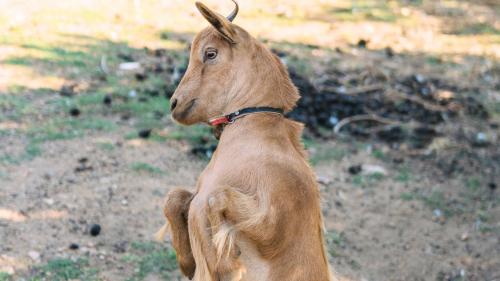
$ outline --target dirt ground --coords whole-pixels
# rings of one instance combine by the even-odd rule
[[[342,1],[306,0],[272,1],[257,0],[243,3],[238,22],[274,50],[294,73],[294,81],[308,98],[295,117],[304,119],[308,127],[304,141],[321,190],[326,242],[332,268],[340,281],[466,281],[500,281],[500,133],[500,27],[497,1]],[[185,68],[190,40],[205,24],[190,1],[42,1],[28,2],[9,0],[0,2],[0,281],[20,280],[41,281],[93,280],[126,281],[182,280],[168,237],[163,243],[154,242],[153,235],[163,224],[162,204],[165,194],[175,186],[192,187],[209,159],[216,142],[204,125],[184,128],[174,124],[169,115],[168,99]],[[346,124],[340,134],[333,134],[335,122],[366,111],[370,100],[375,101],[376,112],[394,121],[385,134],[374,121]],[[218,10],[229,11],[231,2],[206,1]],[[335,96],[335,101],[314,100],[319,95]],[[139,63],[140,67],[130,72],[126,63]],[[414,147],[415,136],[421,143]]]
[[[43,147],[46,152],[44,157],[6,169],[7,177],[1,179],[0,214],[2,221],[0,225],[2,269],[15,272],[17,276],[36,276],[37,266],[59,256],[72,260],[87,258],[90,267],[98,270],[98,280],[134,280],[139,266],[126,258],[134,251],[134,242],[150,243],[152,236],[164,221],[161,210],[163,196],[171,188],[177,186],[192,187],[206,162],[187,153],[188,147],[181,142],[154,143],[138,140],[126,141],[118,133],[87,136],[77,140],[52,142]],[[466,189],[460,179],[446,180],[412,172],[421,168],[409,158],[396,165],[374,157],[367,149],[355,149],[344,143],[324,144],[347,152],[342,160],[318,164],[315,168],[320,181],[328,244],[332,266],[341,280],[498,280],[500,276],[500,237],[498,232],[499,212],[497,191],[492,190],[489,204],[497,204],[490,212],[489,222],[496,227],[497,231],[482,231],[470,214],[436,217],[436,212],[422,201],[401,196],[417,190],[429,191],[437,188],[446,194]],[[365,183],[356,182],[348,171],[350,166],[356,164],[374,165],[384,169],[388,176],[381,178],[364,177]],[[158,168],[159,172],[132,170],[129,165],[137,162],[149,163]],[[89,236],[89,226],[96,222],[103,228],[99,236]],[[152,270],[145,280],[159,280],[161,272]],[[11,139],[3,143],[14,150],[19,139]],[[111,143],[116,147],[111,150],[102,149],[102,143]],[[401,164],[409,167],[409,174],[401,174]],[[80,249],[73,250],[68,247],[76,242]],[[166,280],[177,280],[177,272]],[[443,200],[450,200],[447,194]]]

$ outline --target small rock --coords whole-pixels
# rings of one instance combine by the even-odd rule
[[[29,250],[28,255],[32,260],[37,261],[40,259],[40,253],[36,251],[30,251]]]
[[[136,73],[135,76],[136,80],[139,81],[143,81],[147,79],[147,74],[143,73]]]
[[[460,239],[463,241],[467,241],[469,237],[469,234],[466,232],[462,234]]]
[[[362,170],[362,166],[360,165],[353,165],[348,168],[348,172],[352,175],[356,175],[360,173]]]
[[[388,58],[392,58],[394,56],[394,52],[392,48],[390,47],[386,47],[385,49],[385,53]]]
[[[124,199],[121,201],[122,205],[126,206],[127,204],[128,206],[128,200]]]
[[[72,83],[70,84],[66,84],[62,86],[59,92],[61,96],[70,97],[74,96],[75,94],[75,89],[77,86],[77,84],[76,83]]]
[[[127,63],[123,63],[119,64],[119,69],[125,71],[130,71],[139,69],[141,66],[139,62],[125,62]]]
[[[146,139],[150,137],[152,130],[153,129],[142,129],[144,130],[140,130],[138,134],[139,137]]]
[[[75,243],[71,243],[69,246],[69,249],[74,250],[76,250],[80,248],[79,244]]]
[[[489,143],[488,136],[483,132],[478,132],[475,136],[474,141],[473,139],[472,145],[478,147],[483,147],[488,145]]]
[[[44,198],[44,202],[48,205],[53,205],[54,203],[54,199],[50,198],[46,198],[45,200]]]
[[[135,90],[131,90],[128,95],[130,96],[128,97],[135,98],[137,96],[137,92]]]
[[[317,178],[317,182],[321,184],[326,185],[330,184],[332,181],[331,179],[323,176],[318,176]]]
[[[364,164],[363,163],[361,172],[366,175],[381,174],[385,176],[387,175],[387,171],[384,167],[376,165],[366,165]]]
[[[75,107],[73,108],[71,108],[69,112],[71,116],[76,117],[80,115],[81,113],[80,109],[79,109]]]
[[[95,237],[99,235],[101,231],[101,226],[98,224],[93,224],[90,228],[90,234]]]
[[[103,100],[103,103],[108,106],[111,106],[112,104],[112,99],[111,94],[110,96],[109,94],[105,96]]]
[[[363,49],[367,47],[368,41],[364,39],[360,39],[357,44],[357,45],[359,48],[363,48]]]
[[[442,211],[439,209],[435,209],[433,212],[434,216],[438,218],[440,218],[442,215]]]

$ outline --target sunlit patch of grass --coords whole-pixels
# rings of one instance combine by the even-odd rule
[[[62,258],[58,258],[50,261],[45,265],[38,267],[34,270],[34,275],[28,280],[33,281],[50,281],[58,281],[81,280],[91,281],[98,280],[97,274],[97,270],[90,267],[88,260],[84,259],[78,259],[75,261],[70,259]]]
[[[461,35],[500,35],[500,30],[488,23],[473,23],[469,24],[466,24],[462,26],[457,27],[449,32],[450,34]]]
[[[135,162],[131,164],[130,167],[133,171],[141,173],[141,172],[145,172],[150,174],[159,175],[164,174],[164,171],[159,168],[147,163],[141,162]]]
[[[384,1],[351,1],[349,6],[339,7],[330,9],[329,11],[333,16],[336,20],[345,21],[352,21],[356,22],[363,21],[374,21],[391,22],[395,22],[398,17],[393,11],[391,7],[388,2]]]
[[[177,268],[176,253],[171,249],[167,249],[163,246],[157,243],[149,242],[132,242],[131,252],[123,257],[124,261],[130,264],[135,268],[134,273],[135,275],[125,280],[130,281],[140,281],[145,279],[149,274],[157,274],[164,280],[172,280],[173,273]]]

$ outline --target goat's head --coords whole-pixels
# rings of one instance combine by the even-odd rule
[[[294,107],[299,95],[281,61],[263,45],[242,28],[232,23],[238,12],[238,4],[233,0],[237,8],[226,18],[211,10],[201,3],[197,2],[196,6],[200,12],[211,25],[196,35],[192,43],[189,64],[185,74],[171,99],[171,105],[172,117],[180,123],[188,125],[200,122],[207,122],[212,118],[235,111],[244,107],[265,106],[281,108],[288,112]]]

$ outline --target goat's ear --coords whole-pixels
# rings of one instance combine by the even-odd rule
[[[232,44],[236,44],[236,33],[229,20],[221,15],[213,11],[203,4],[199,2],[196,2],[196,7],[207,21],[221,34],[223,38],[230,42]]]

